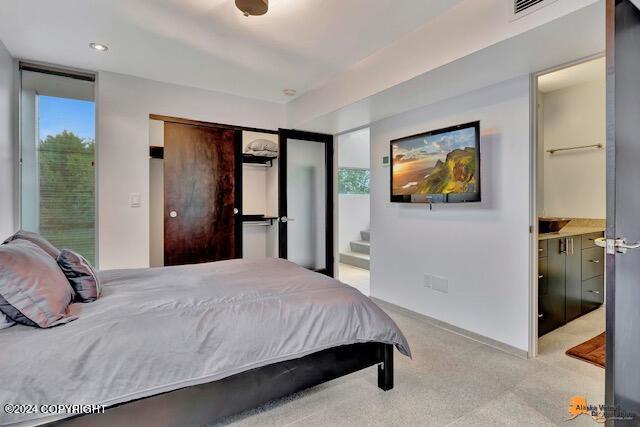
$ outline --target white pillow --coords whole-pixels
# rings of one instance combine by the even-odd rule
[[[267,151],[278,152],[278,148],[275,142],[264,139],[257,139],[247,144],[247,149],[253,151]]]

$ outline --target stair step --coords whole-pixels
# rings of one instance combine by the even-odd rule
[[[370,263],[370,259],[368,255],[360,253],[350,252],[340,253],[340,262],[346,264],[356,267],[364,269],[369,270]]]
[[[370,254],[370,242],[368,241],[360,240],[358,241],[351,241],[350,244],[351,251],[353,252],[365,254]]]
[[[370,231],[368,230],[364,231],[362,231],[360,232],[362,240],[365,241],[370,241]]]

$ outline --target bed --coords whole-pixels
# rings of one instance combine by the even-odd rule
[[[105,271],[100,273],[104,296],[89,304],[71,304],[70,312],[79,319],[65,325],[48,329],[15,326],[0,332],[0,402],[12,404],[74,404],[103,405],[108,409],[102,414],[76,416],[35,413],[10,415],[0,411],[0,424],[15,423],[38,425],[53,422],[74,425],[117,425],[136,416],[136,425],[204,425],[271,400],[370,366],[378,364],[378,384],[384,391],[393,387],[393,347],[410,357],[409,344],[394,322],[378,307],[355,289],[281,259],[256,260],[233,260],[187,266]]]

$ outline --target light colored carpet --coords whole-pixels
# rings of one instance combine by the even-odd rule
[[[602,313],[595,313],[581,321],[579,325],[567,325],[565,330],[547,335],[541,342],[541,356],[533,360],[523,360],[399,312],[387,310],[407,336],[414,355],[413,361],[395,352],[395,388],[387,393],[378,389],[376,368],[372,367],[228,419],[222,424],[234,426],[429,426],[526,426],[567,425],[569,399],[575,395],[585,396],[588,403],[604,403],[604,370],[568,357],[562,353],[580,341],[584,328],[588,339],[590,332],[589,325],[595,328]],[[594,425],[591,418],[585,416],[572,421],[571,426]]]

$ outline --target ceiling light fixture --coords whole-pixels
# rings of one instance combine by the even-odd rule
[[[287,96],[291,97],[296,95],[297,93],[298,92],[294,89],[284,89],[283,92],[284,95]]]
[[[268,10],[268,0],[235,0],[236,7],[247,17],[250,16],[258,16],[266,14]]]
[[[98,51],[103,52],[107,51],[109,49],[106,45],[98,43],[90,43],[89,46],[91,48]]]

